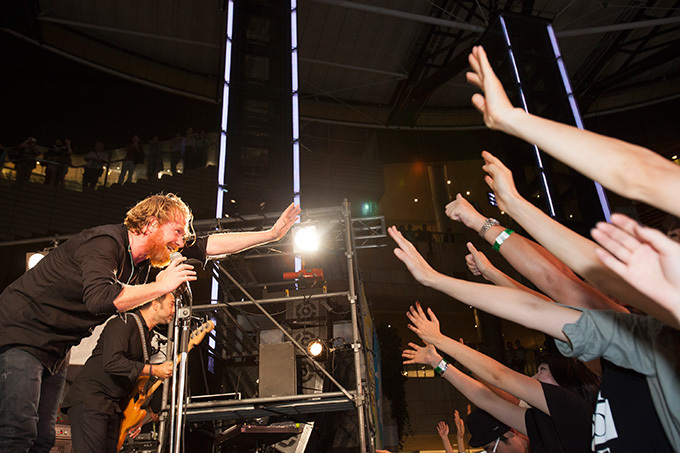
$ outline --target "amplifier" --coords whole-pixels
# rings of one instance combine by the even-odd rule
[[[56,424],[55,427],[56,435],[56,439],[54,447],[50,451],[50,453],[71,453],[72,449],[71,440],[71,430],[70,425],[62,424]]]

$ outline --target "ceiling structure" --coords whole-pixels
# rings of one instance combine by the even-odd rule
[[[680,0],[615,0],[611,2],[588,0],[417,0],[298,0],[299,79],[302,119],[365,127],[449,130],[481,127],[481,121],[468,102],[474,89],[464,82],[468,52],[497,13],[525,14],[552,22],[581,110],[585,116],[634,108],[680,97]],[[227,1],[209,0],[183,2],[120,0],[19,0],[5,11],[2,30],[59,54],[117,76],[207,102],[220,103]]]

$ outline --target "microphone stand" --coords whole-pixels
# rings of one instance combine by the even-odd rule
[[[173,370],[173,385],[171,419],[170,424],[171,429],[170,446],[170,452],[175,453],[179,453],[182,441],[184,408],[186,396],[186,384],[188,346],[190,334],[192,295],[189,283],[185,281],[182,285],[184,290],[181,297],[183,302],[187,302],[180,309],[176,311],[175,338],[181,340],[174,343],[174,357],[177,357],[177,349],[179,349],[179,366],[174,361]]]

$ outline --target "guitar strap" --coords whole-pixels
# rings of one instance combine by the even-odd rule
[[[150,360],[148,351],[146,338],[142,321],[138,315],[134,313],[128,313],[132,315],[136,322],[139,330],[143,353],[144,360],[144,364],[149,364]],[[151,378],[147,381],[146,388],[150,387],[152,379]]]

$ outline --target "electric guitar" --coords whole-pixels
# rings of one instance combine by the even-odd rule
[[[152,385],[147,385],[150,377],[146,375],[138,377],[130,396],[126,403],[121,422],[117,451],[121,449],[124,442],[130,430],[139,425],[147,418],[147,409],[143,407],[147,401],[164,380],[156,378]],[[207,321],[200,326],[191,333],[188,347],[188,351],[201,342],[207,333],[213,330],[215,326],[212,321]],[[180,358],[178,355],[175,362],[179,362]]]

